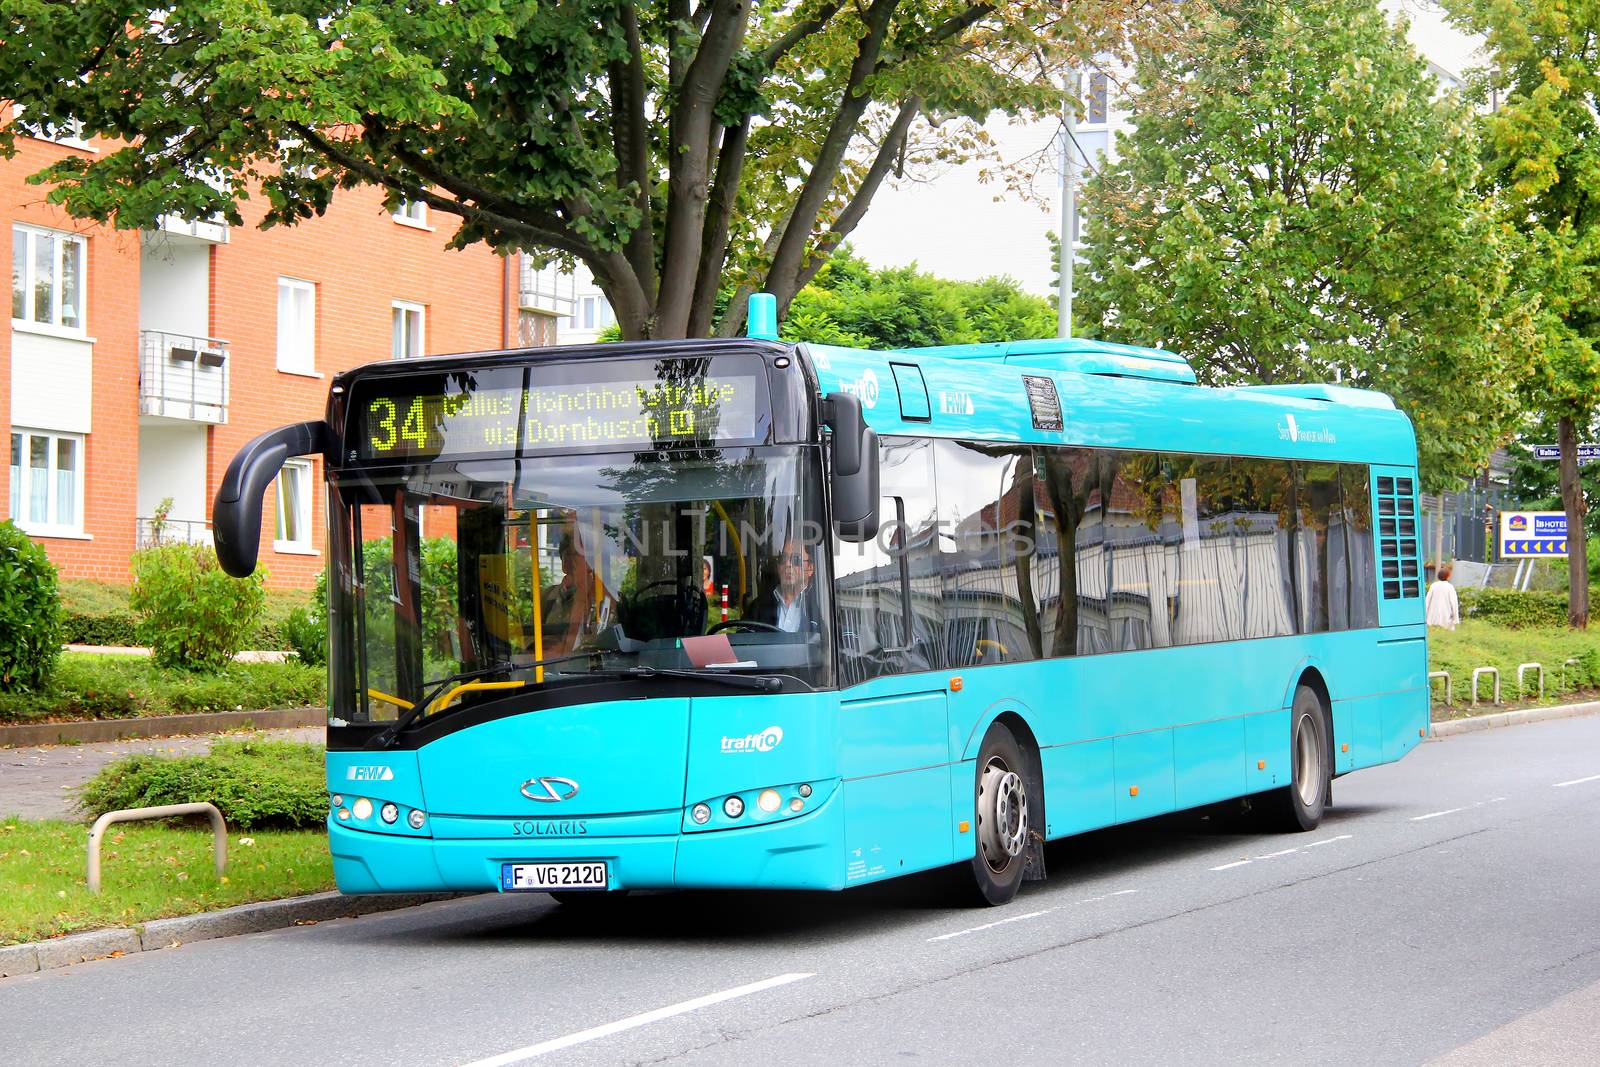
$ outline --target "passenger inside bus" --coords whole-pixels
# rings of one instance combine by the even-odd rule
[[[587,561],[578,549],[573,533],[569,530],[562,533],[559,540],[558,553],[562,572],[559,582],[543,589],[541,596],[541,630],[543,637],[542,654],[546,657],[563,655],[577,649],[584,638],[592,635],[595,600],[595,577]]]

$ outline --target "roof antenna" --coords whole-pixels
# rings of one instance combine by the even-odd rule
[[[774,341],[778,340],[776,297],[769,293],[755,293],[750,296],[747,317],[747,337],[751,339],[768,340]]]

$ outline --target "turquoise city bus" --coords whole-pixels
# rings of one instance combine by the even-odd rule
[[[242,449],[222,481],[213,516],[219,558],[234,575],[255,569],[263,494],[289,456],[321,456],[328,491],[329,831],[337,883],[344,892],[487,890],[569,893],[683,887],[840,889],[952,864],[970,870],[977,900],[1000,905],[1043,871],[1045,840],[1237,798],[1286,831],[1315,828],[1339,774],[1399,759],[1426,733],[1428,706],[1413,429],[1386,396],[1332,385],[1201,388],[1182,357],[1163,351],[1072,339],[879,352],[778,342],[770,325],[749,338],[504,351],[372,364],[335,378],[325,419],[266,433]]]

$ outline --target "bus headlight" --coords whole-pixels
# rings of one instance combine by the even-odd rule
[[[703,825],[709,821],[711,817],[711,811],[710,806],[702,802],[694,805],[691,811],[691,816],[695,823]]]
[[[358,797],[350,808],[355,818],[363,821],[369,819],[373,812],[373,805],[370,799],[364,797]]]
[[[386,802],[380,809],[380,816],[383,822],[387,824],[391,824],[395,823],[398,817],[398,809],[397,805],[391,802]]]
[[[737,819],[743,815],[745,808],[744,801],[737,795],[727,797],[724,803],[723,808],[726,816],[731,819]]]
[[[770,814],[778,811],[782,805],[782,798],[777,790],[772,788],[768,788],[761,791],[757,799],[758,806],[762,811]]]
[[[412,810],[409,814],[408,819],[408,823],[413,830],[421,830],[426,820],[426,814],[421,810]]]

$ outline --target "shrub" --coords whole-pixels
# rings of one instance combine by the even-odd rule
[[[134,646],[138,644],[137,628],[138,620],[132,613],[118,612],[100,615],[90,615],[67,610],[62,617],[62,643],[118,647]]]
[[[1568,595],[1564,592],[1522,592],[1503,589],[1488,588],[1460,591],[1461,615],[1513,629],[1522,629],[1536,627],[1566,627]]]
[[[217,806],[232,829],[276,828],[293,829],[323,826],[328,810],[322,746],[282,741],[245,740],[215,743],[207,755],[178,757],[139,755],[123,758],[104,767],[80,792],[78,804],[89,817],[124,808],[209,801]]]
[[[324,706],[326,701],[326,671],[291,660],[287,662],[233,662],[213,674],[163,668],[144,656],[64,654],[48,685],[36,691],[19,694],[0,693],[0,722],[32,722],[50,720],[121,718],[178,713]]]
[[[327,627],[321,612],[311,612],[303,608],[295,608],[290,613],[283,626],[283,633],[287,644],[307,666],[325,665],[328,635]]]
[[[28,690],[44,685],[53,670],[62,645],[56,571],[43,549],[26,536],[12,521],[0,521],[0,691]]]
[[[233,579],[220,569],[212,547],[174,543],[136,552],[133,559],[134,583],[129,604],[139,617],[138,638],[152,649],[152,656],[162,665],[195,670],[216,670],[229,662],[253,633],[264,606],[264,572],[259,569],[247,579]]]

